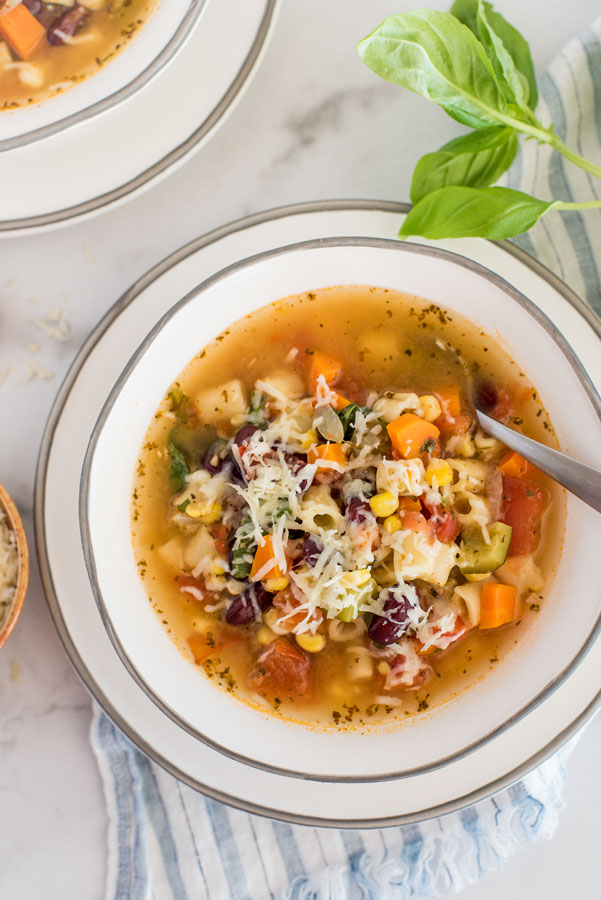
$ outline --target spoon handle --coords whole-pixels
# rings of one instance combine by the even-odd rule
[[[506,426],[476,409],[479,424],[488,434],[522,456],[597,511],[601,513],[601,472],[542,444]]]

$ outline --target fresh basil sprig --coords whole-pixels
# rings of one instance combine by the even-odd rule
[[[414,204],[400,231],[400,236],[417,235],[433,239],[472,236],[497,239],[511,237],[528,230],[548,210],[570,210],[601,207],[601,201],[576,202],[544,201],[514,190],[491,187],[514,161],[520,134],[549,145],[570,161],[600,179],[601,168],[566,147],[551,127],[545,127],[535,116],[538,93],[529,45],[523,36],[486,0],[456,0],[450,13],[426,9],[390,16],[358,45],[359,54],[366,65],[382,78],[398,84],[436,103],[453,118],[475,130],[420,158],[412,178],[411,199]]]

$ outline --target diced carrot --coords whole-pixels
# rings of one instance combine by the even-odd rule
[[[308,452],[307,457],[309,463],[315,463],[318,459],[326,462],[330,462],[344,466],[346,463],[346,448],[344,444],[338,443],[327,443],[311,447]],[[319,468],[335,468],[335,466],[330,466],[324,465]]]
[[[451,417],[458,416],[461,412],[462,406],[461,401],[461,397],[459,388],[455,386],[451,386],[438,390],[434,392],[441,404],[443,413]]]
[[[482,588],[480,604],[480,629],[494,628],[510,622],[515,618],[516,610],[517,590],[515,586],[486,581]]]
[[[318,608],[312,613],[308,613],[306,608],[297,613],[293,611],[301,605],[301,601],[296,597],[290,588],[286,589],[277,593],[273,599],[273,605],[279,614],[276,625],[284,631],[291,632],[299,625],[304,622],[309,627],[308,630],[313,631],[320,625],[323,620],[323,612]]]
[[[412,511],[416,512],[420,512],[422,507],[419,499],[415,497],[400,497],[399,500],[399,510]]]
[[[0,33],[18,56],[23,59],[27,59],[32,56],[46,35],[46,30],[22,2],[0,17]]]
[[[530,464],[520,455],[514,451],[509,451],[499,465],[499,469],[503,475],[518,478],[525,476],[529,472]]]
[[[440,433],[439,427],[413,414],[405,413],[395,419],[387,425],[387,430],[394,448],[406,459],[413,458],[419,456],[426,441],[430,439],[436,441]]]
[[[244,631],[238,630],[221,625],[216,632],[208,631],[204,633],[200,632],[193,633],[188,639],[188,643],[194,658],[194,662],[199,666],[205,659],[218,653],[227,647],[245,641]]]
[[[250,578],[251,581],[258,581],[267,578],[274,579],[283,577],[286,573],[286,570],[282,571],[278,564],[273,545],[273,536],[270,534],[266,534],[262,545],[258,545],[251,569]],[[267,569],[264,568],[271,562],[273,564]]]
[[[314,394],[316,389],[318,379],[322,374],[329,388],[335,384],[342,374],[342,365],[340,361],[319,351],[315,351],[313,355],[309,375],[309,388],[311,393]]]
[[[334,397],[332,403],[333,407],[337,410],[341,410],[352,403],[350,400],[333,390]]]

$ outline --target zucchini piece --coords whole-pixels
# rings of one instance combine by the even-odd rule
[[[480,530],[471,530],[464,535],[459,552],[458,565],[462,574],[480,574],[492,572],[501,566],[506,560],[512,536],[512,527],[502,522],[497,522],[487,527],[491,543],[486,543]]]

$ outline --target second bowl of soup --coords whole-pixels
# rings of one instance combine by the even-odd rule
[[[9,149],[44,137],[53,132],[91,117],[126,99],[161,71],[184,42],[208,0],[100,0],[59,4],[33,0],[5,0],[0,5],[0,149]]]
[[[83,488],[82,522],[91,577],[108,628],[128,668],[162,709],[203,740],[246,762],[312,777],[380,778],[437,766],[488,739],[534,705],[574,665],[597,624],[599,599],[591,596],[587,615],[576,620],[565,610],[565,583],[579,577],[592,533],[564,540],[566,505],[561,491],[536,470],[475,427],[474,402],[503,421],[547,443],[579,441],[573,409],[593,432],[600,430],[598,416],[581,381],[577,363],[533,305],[487,271],[450,254],[409,245],[351,240],[289,248],[223,272],[179,303],[157,327],[117,386],[93,437]],[[556,379],[570,383],[574,405],[568,414],[555,396]],[[589,511],[569,505],[570,525],[584,525]]]

